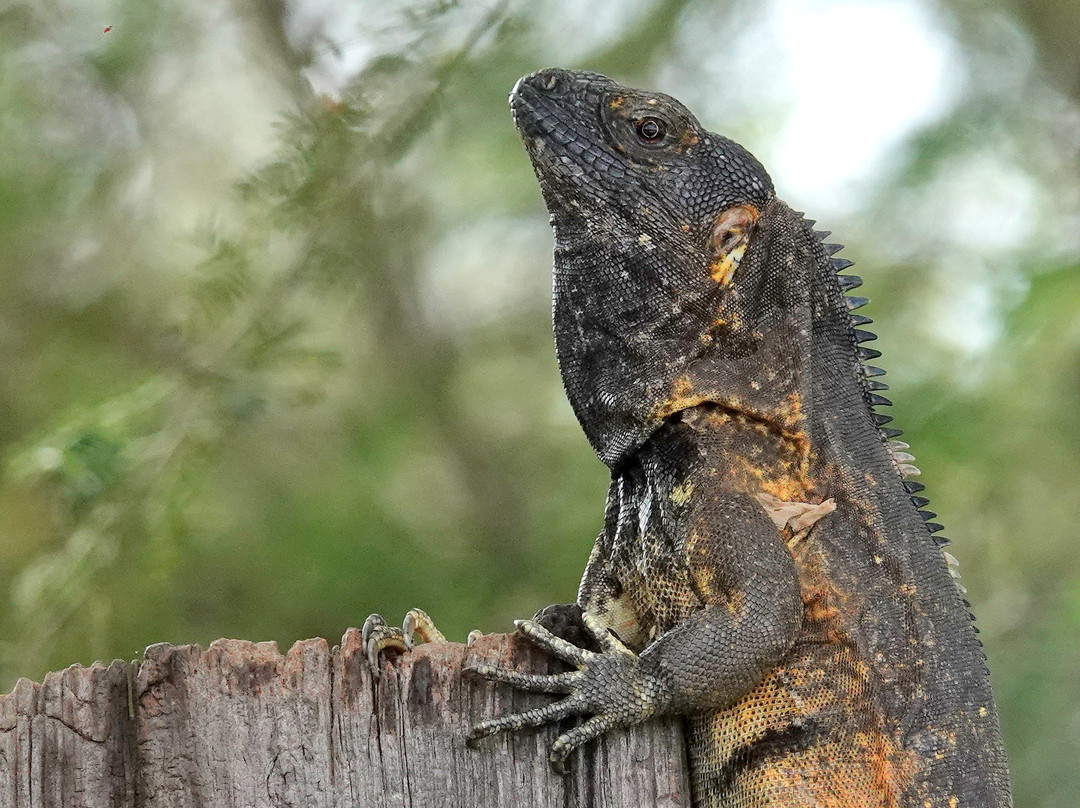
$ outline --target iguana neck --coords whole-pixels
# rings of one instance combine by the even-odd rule
[[[689,408],[710,404],[760,422],[793,440],[831,446],[831,454],[852,450],[850,444],[883,443],[874,421],[851,316],[837,273],[837,263],[810,224],[781,201],[770,201],[734,284],[710,280],[708,267],[692,242],[692,233],[638,232],[625,222],[594,222],[576,215],[571,207],[556,208],[552,216],[556,231],[554,317],[556,347],[564,384],[572,406],[599,457],[614,469],[638,448],[668,419]],[[838,402],[848,422],[840,429],[833,423]],[[598,308],[606,313],[602,319],[592,315]],[[604,229],[604,238],[591,231]]]

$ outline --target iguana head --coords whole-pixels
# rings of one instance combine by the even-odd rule
[[[515,122],[532,160],[555,231],[554,328],[560,367],[571,404],[596,451],[613,469],[670,416],[708,401],[797,432],[806,416],[805,365],[809,358],[811,276],[827,265],[821,244],[800,216],[776,199],[768,173],[750,153],[733,141],[705,130],[681,103],[666,95],[630,89],[600,74],[549,69],[521,78],[510,96]],[[835,306],[846,314],[837,286]]]
[[[707,132],[680,102],[665,94],[634,90],[596,73],[546,69],[520,79],[511,96],[511,105],[519,131],[530,153],[548,203],[555,212],[575,202],[620,213],[647,226],[689,234],[708,227],[718,213],[742,203],[762,208],[773,195],[772,182],[763,167],[748,151],[726,138]]]

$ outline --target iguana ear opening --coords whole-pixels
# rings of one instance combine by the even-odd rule
[[[716,282],[725,285],[730,283],[743,256],[755,223],[760,216],[760,212],[754,205],[742,204],[725,210],[717,217],[710,235],[708,246],[711,255],[710,274]]]

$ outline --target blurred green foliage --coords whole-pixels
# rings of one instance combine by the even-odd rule
[[[550,241],[538,192],[504,104],[517,76],[550,63],[587,66],[678,94],[719,95],[725,119],[705,119],[769,159],[786,115],[776,96],[764,94],[759,65],[741,73],[695,49],[703,33],[754,47],[786,5],[669,0],[600,3],[594,19],[571,14],[572,4],[332,3],[239,0],[0,4],[0,400],[0,688],[73,662],[137,657],[149,642],[205,643],[221,635],[282,641],[339,634],[375,609],[391,617],[421,604],[456,638],[474,627],[498,631],[544,604],[571,600],[601,518],[606,480],[563,399],[549,338]],[[1020,805],[1072,808],[1080,802],[1080,567],[1072,522],[1080,503],[1080,85],[1074,72],[1080,45],[1070,0],[916,4],[951,48],[948,71],[960,87],[947,110],[910,132],[866,180],[858,202],[821,224],[835,230],[865,277],[903,424],[959,555],[991,661]],[[822,102],[820,126],[840,126],[846,110]]]

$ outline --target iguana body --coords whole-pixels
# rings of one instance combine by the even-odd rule
[[[801,216],[777,198],[765,169],[739,145],[704,130],[681,104],[667,96],[631,90],[597,74],[547,70],[523,78],[510,98],[515,120],[533,162],[555,228],[555,342],[567,395],[591,443],[613,474],[605,518],[573,607],[550,607],[520,627],[578,670],[549,678],[483,668],[478,673],[522,688],[565,694],[564,698],[531,713],[483,722],[471,738],[579,714],[588,720],[554,742],[552,761],[560,765],[571,749],[609,729],[672,713],[684,715],[697,808],[786,806],[998,807],[1011,805],[1007,770],[983,652],[929,515],[905,474],[915,471],[874,406],[886,403],[863,360],[878,354],[859,347],[865,319],[849,313],[866,301],[844,296],[859,281],[836,273],[847,266]]]

